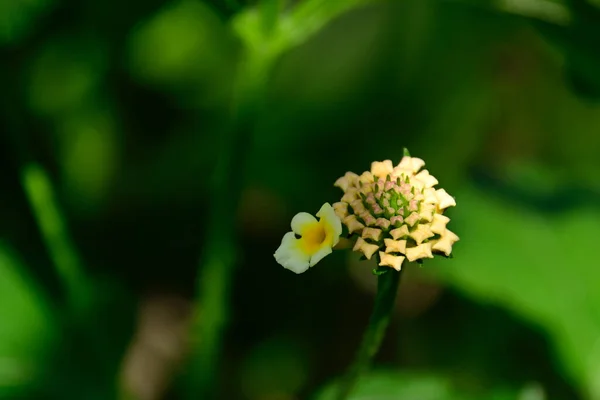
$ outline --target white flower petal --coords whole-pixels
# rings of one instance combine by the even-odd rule
[[[322,246],[317,252],[310,257],[309,265],[311,267],[318,263],[321,260],[328,255],[332,253],[332,248],[328,246]]]
[[[312,215],[308,213],[304,212],[300,212],[294,216],[291,222],[291,227],[293,232],[299,235],[302,235],[302,233],[308,226],[317,222],[316,218]]]
[[[323,222],[330,227],[333,233],[333,241],[331,246],[335,246],[338,242],[340,236],[342,232],[342,226],[340,218],[337,215],[333,207],[329,203],[325,203],[316,214],[320,219]],[[330,250],[327,254],[331,253]]]
[[[304,272],[310,267],[310,256],[303,252],[298,245],[298,239],[295,238],[294,232],[289,232],[284,235],[281,244],[274,254],[275,260],[285,268],[299,274]]]

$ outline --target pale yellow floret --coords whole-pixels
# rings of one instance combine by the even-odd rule
[[[422,171],[418,173],[415,177],[416,178],[424,184],[422,185],[426,188],[430,188],[438,184],[438,181],[434,176],[430,175],[430,174],[428,170],[422,170]]]
[[[447,230],[442,234],[441,238],[433,242],[432,250],[434,250],[443,252],[447,257],[451,254],[452,250],[452,245],[459,240],[458,236],[452,232]]]
[[[401,178],[402,182],[407,176],[409,177],[413,176],[413,172],[409,169],[403,168],[397,166],[393,168],[392,176],[395,178]]]
[[[414,261],[418,259],[427,258],[433,258],[432,249],[431,243],[424,243],[422,244],[411,248],[407,248],[405,254],[408,261]]]
[[[374,178],[371,172],[369,171],[364,171],[359,177],[359,181],[364,184],[366,184],[374,182]]]
[[[415,212],[412,212],[406,219],[405,217],[405,222],[412,227],[413,226],[419,221],[419,214]]]
[[[356,231],[360,231],[365,227],[362,223],[358,221],[356,216],[354,215],[350,215],[343,219],[344,224],[348,227],[348,230],[350,234]]]
[[[367,259],[371,259],[372,255],[379,249],[379,246],[372,244],[367,243],[365,240],[360,237],[358,237],[354,247],[352,251],[358,251],[362,252]]]
[[[351,201],[350,205],[352,208],[355,214],[360,214],[366,211],[366,210],[363,204],[362,200],[358,199]]]
[[[433,220],[433,216],[435,212],[436,206],[432,204],[421,204],[421,209],[419,213],[421,221],[430,222]]]
[[[376,177],[381,178],[385,178],[387,175],[392,173],[394,169],[393,165],[391,160],[385,160],[381,162],[372,162],[371,167],[371,173]]]
[[[371,239],[377,241],[381,239],[382,234],[382,230],[380,229],[367,227],[363,229],[362,234],[361,236],[365,239]]]
[[[342,191],[346,192],[347,191],[349,187],[355,186],[358,180],[358,175],[352,172],[346,172],[346,174],[335,181],[334,186],[338,187],[343,190]]]
[[[401,227],[391,230],[390,233],[393,239],[397,240],[403,237],[405,237],[409,235],[409,231],[407,226],[406,225],[402,225]]]
[[[376,223],[376,225],[382,228],[383,229],[388,229],[390,225],[390,221],[384,218],[377,218]]]
[[[349,204],[353,201],[360,198],[360,196],[356,190],[352,188],[351,188],[347,190],[343,196],[342,195],[341,201]]]
[[[340,219],[344,219],[345,217],[349,215],[348,210],[348,204],[344,202],[337,202],[332,205],[336,214]]]
[[[367,226],[372,226],[376,224],[376,219],[367,211],[366,211],[361,214],[360,215],[361,218]]]
[[[424,197],[424,200],[423,200],[425,204],[436,204],[438,203],[438,199],[436,195],[436,190],[433,188],[426,188],[423,193]]]
[[[386,238],[385,240],[384,238],[385,247],[386,245],[385,253],[405,253],[407,241],[405,240],[395,240]]]
[[[415,241],[419,246],[424,240],[425,240],[434,236],[434,234],[431,230],[429,226],[424,224],[419,224],[414,231],[410,233],[410,235]]]
[[[400,271],[401,269],[402,264],[405,258],[404,256],[397,256],[385,253],[380,251],[379,253],[380,257],[380,261],[379,265],[382,266],[388,266],[395,269],[396,271]]]
[[[450,218],[441,214],[434,214],[433,219],[431,226],[431,230],[436,234],[443,234],[446,230],[446,226],[449,221],[450,221]]]
[[[405,169],[407,169],[414,173],[415,173],[426,164],[425,163],[422,159],[416,157],[412,157],[404,156],[398,165],[398,167]]]
[[[456,204],[455,199],[451,196],[443,189],[438,189],[436,192],[436,198],[437,196],[439,202],[438,207],[438,208],[442,210],[448,207],[452,206],[456,206]]]

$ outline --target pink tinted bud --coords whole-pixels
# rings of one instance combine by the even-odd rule
[[[373,210],[376,215],[382,214],[383,213],[383,209],[378,205],[380,204],[376,204],[374,205],[373,206]]]
[[[384,218],[378,218],[376,221],[376,225],[382,228],[383,229],[387,229],[390,225],[390,221]]]
[[[394,187],[394,183],[391,181],[386,181],[384,185],[384,190],[388,191],[392,189]]]
[[[363,212],[360,216],[361,218],[367,226],[371,226],[375,225],[376,221],[376,220],[372,215],[367,212]]]
[[[390,223],[393,225],[398,225],[402,224],[404,220],[402,216],[400,215],[396,215],[392,217],[391,216]]]
[[[400,189],[399,192],[405,196],[405,197],[411,194],[411,185],[405,182],[404,182],[400,185]]]
[[[408,207],[408,210],[411,211],[417,211],[418,209],[418,205],[417,200],[413,199],[414,200],[410,200]]]
[[[419,219],[419,215],[417,213],[413,212],[405,219],[406,223],[412,226],[417,223]]]
[[[387,207],[386,209],[388,213],[392,215],[396,214],[396,210],[395,209],[391,207]]]

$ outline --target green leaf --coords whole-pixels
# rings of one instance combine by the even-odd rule
[[[278,19],[274,21],[273,12],[279,9],[275,0],[269,0],[263,4],[262,10],[250,8],[236,16],[232,21],[234,29],[238,34],[251,54],[258,54],[262,57],[269,59],[279,56],[283,52],[301,44],[324,27],[327,23],[351,9],[373,1],[374,0],[308,0],[301,2],[288,13],[279,15]]]
[[[353,393],[348,400],[372,399],[383,400],[411,399],[428,400],[446,400],[453,399],[450,385],[448,381],[440,377],[430,376],[420,376],[415,374],[381,371],[375,371],[365,376],[360,380]],[[316,396],[314,400],[334,400],[337,393],[337,384],[335,383],[327,387]]]
[[[30,33],[37,19],[39,18],[51,8],[52,4],[52,0],[2,0],[0,3],[0,46],[14,43],[20,40],[25,36]]]
[[[543,392],[536,386],[526,386],[518,393],[513,390],[496,388],[488,389],[483,393],[479,392],[471,394],[462,392],[453,386],[449,378],[441,375],[385,370],[378,370],[365,375],[359,382],[354,391],[347,400],[462,400],[505,400],[528,399],[543,400]],[[327,386],[316,395],[312,400],[334,400],[337,393],[337,381]]]
[[[22,393],[37,382],[42,372],[42,363],[56,338],[57,327],[49,306],[31,278],[27,276],[23,267],[5,243],[0,242],[0,313],[2,320],[0,331],[0,397],[4,398]]]
[[[541,215],[527,208],[520,208],[473,189],[466,189],[456,195],[458,205],[451,215],[454,219],[449,225],[462,239],[455,247],[456,257],[451,263],[442,260],[436,269],[448,282],[477,298],[502,305],[546,328],[550,335],[564,369],[572,381],[594,400],[600,398],[600,302],[598,256],[594,254],[600,232],[600,212],[597,208],[577,209],[567,213]]]

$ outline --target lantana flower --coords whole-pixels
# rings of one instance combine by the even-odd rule
[[[342,230],[342,226],[341,221],[330,204],[326,202],[315,215],[320,219],[318,220],[310,214],[305,212],[298,213],[292,218],[291,225],[292,231],[285,234],[279,247],[274,254],[275,260],[285,268],[299,274],[304,272],[316,264],[326,256],[332,253],[332,248],[338,243]]]
[[[456,205],[455,199],[443,189],[435,189],[439,181],[424,168],[425,162],[420,158],[404,156],[398,165],[394,166],[390,160],[372,163],[371,170],[358,175],[352,172],[348,172],[334,183],[344,192],[341,201],[333,204],[336,213],[355,241],[353,250],[360,252],[368,259],[376,256],[380,267],[390,267],[399,271],[404,260],[421,262],[424,258],[433,258],[434,254],[450,256],[453,244],[459,240],[458,236],[446,228],[450,219],[442,213],[448,208]]]

